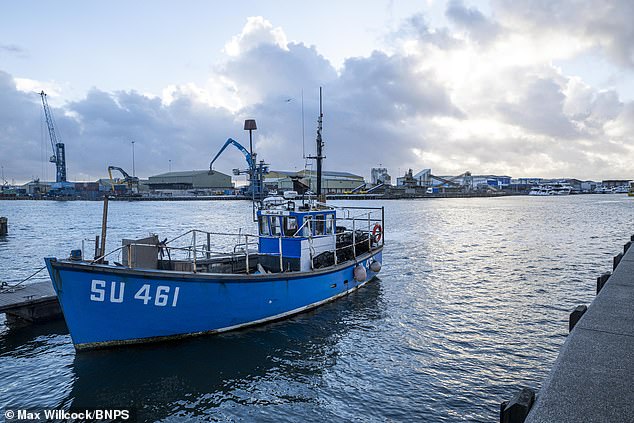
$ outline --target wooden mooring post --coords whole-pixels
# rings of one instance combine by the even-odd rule
[[[8,219],[5,217],[0,217],[0,236],[7,235],[8,231]]]

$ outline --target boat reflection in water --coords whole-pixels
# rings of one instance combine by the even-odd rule
[[[339,353],[338,342],[357,327],[366,328],[383,316],[380,280],[374,279],[366,288],[311,312],[284,321],[250,329],[222,334],[214,337],[193,338],[176,343],[146,344],[107,350],[95,350],[76,355],[72,366],[75,378],[72,390],[61,406],[77,408],[131,407],[139,421],[154,421],[168,417],[179,419],[252,417],[253,409],[242,407],[252,405],[279,405],[313,401],[314,392],[306,386],[319,386],[323,373],[336,364]],[[265,409],[258,407],[258,413]]]

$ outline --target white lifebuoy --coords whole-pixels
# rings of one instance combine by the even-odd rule
[[[378,223],[376,223],[373,228],[372,233],[373,237],[375,237],[375,241],[378,243],[381,240],[382,236],[382,226]]]

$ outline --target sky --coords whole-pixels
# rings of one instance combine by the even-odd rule
[[[633,179],[634,87],[634,3],[629,0],[610,1],[484,0],[323,1],[314,3],[287,1],[180,1],[40,2],[29,0],[0,5],[0,166],[7,181],[25,182],[34,178],[54,180],[54,165],[47,161],[52,152],[38,92],[46,91],[66,153],[69,180],[88,181],[106,176],[109,164],[132,171],[132,140],[135,151],[134,169],[141,178],[169,171],[204,169],[229,136],[246,145],[249,137],[242,128],[245,119],[256,119],[258,127],[253,140],[259,158],[277,170],[301,170],[307,165],[302,156],[314,153],[319,87],[323,87],[325,170],[349,171],[368,177],[372,167],[387,167],[392,177],[429,167],[436,175],[495,174],[516,177],[569,177],[581,179]],[[239,150],[227,150],[213,167],[224,173],[247,165]]]

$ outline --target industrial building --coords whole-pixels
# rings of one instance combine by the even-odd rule
[[[316,192],[316,182],[317,184],[316,172],[308,170],[304,170],[296,172],[282,171],[271,170],[265,177],[264,183],[268,190],[276,190],[281,191],[292,190],[300,192],[311,191]],[[349,192],[365,184],[365,180],[362,176],[356,175],[348,172],[322,171],[322,192],[332,194]]]
[[[623,186],[629,186],[630,180],[603,180],[601,185],[607,188],[615,188]]]
[[[42,181],[36,179],[24,184],[20,188],[19,186],[20,191],[27,195],[34,196],[43,195],[49,192],[54,182]]]
[[[414,175],[411,168],[403,177],[397,177],[397,186],[422,186],[426,187],[431,185],[431,169],[424,169]]]
[[[233,190],[234,186],[231,180],[231,176],[218,171],[209,172],[208,170],[193,170],[189,171],[169,172],[149,177],[147,183],[150,191],[189,191],[193,193],[206,194],[222,194],[229,190]]]
[[[387,168],[371,168],[371,185],[378,185],[382,184],[391,185],[391,177],[388,173]]]
[[[428,167],[415,174],[410,170],[402,177],[397,177],[397,186],[422,187],[437,187],[456,188],[460,187],[467,190],[476,189],[505,189],[511,184],[511,176],[487,175],[473,175],[468,171],[456,176],[445,175],[441,176],[433,175]]]

